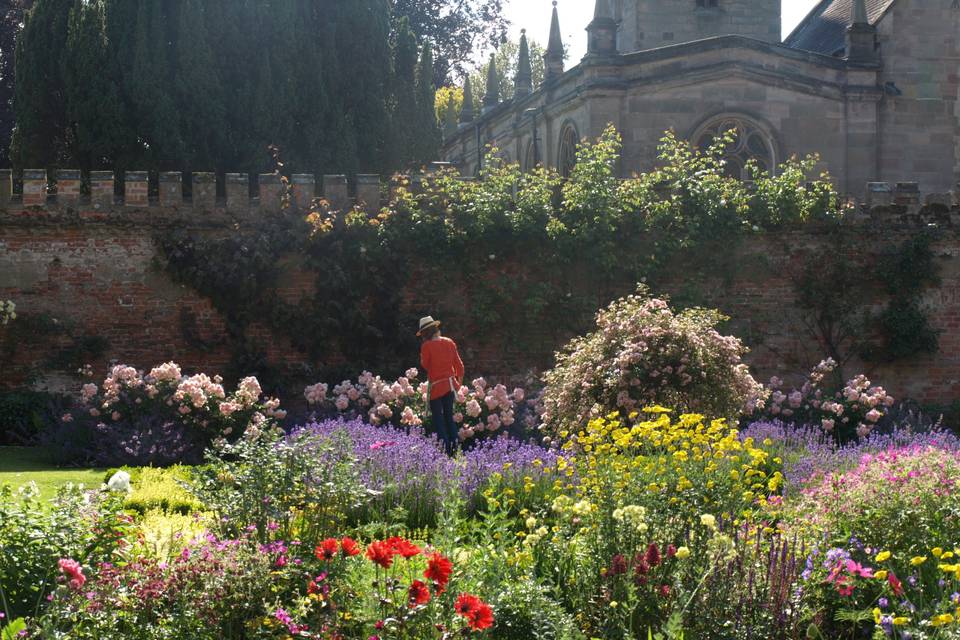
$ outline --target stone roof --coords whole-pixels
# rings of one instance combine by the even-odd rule
[[[786,39],[783,43],[790,47],[829,55],[833,55],[845,49],[845,34],[851,18],[853,0],[822,0]],[[869,22],[875,26],[890,7],[897,0],[866,0]]]

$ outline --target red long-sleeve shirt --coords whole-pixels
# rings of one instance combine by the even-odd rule
[[[464,375],[464,365],[459,354],[456,343],[445,336],[425,341],[421,347],[421,365],[426,372],[431,385],[430,400],[441,398],[451,391],[456,391]]]

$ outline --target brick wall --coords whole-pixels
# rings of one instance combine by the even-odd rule
[[[21,198],[10,199],[0,211],[0,299],[14,299],[22,319],[43,315],[71,328],[74,334],[106,337],[111,346],[97,366],[116,360],[144,367],[174,359],[192,371],[222,372],[231,354],[224,341],[225,321],[210,302],[186,287],[174,283],[156,265],[157,250],[152,239],[155,229],[176,225],[192,227],[197,234],[228,233],[236,217],[264,215],[260,202],[244,191],[242,204],[211,196],[200,202],[185,201],[174,189],[163,202],[143,198],[139,185],[132,201],[83,200],[70,193],[65,203],[34,187],[26,194],[43,205],[26,206]],[[805,259],[827,245],[829,229],[809,228],[751,237],[735,250],[738,267],[732,280],[700,276],[693,282],[680,264],[664,288],[680,302],[692,288],[707,302],[733,317],[728,329],[755,346],[749,358],[761,379],[803,372],[825,355],[805,333],[794,295],[794,280]],[[943,402],[960,398],[960,261],[960,204],[954,195],[935,195],[922,205],[913,185],[900,185],[895,189],[875,184],[870,187],[872,202],[851,224],[862,242],[853,246],[851,258],[865,265],[873,264],[876,254],[935,224],[939,231],[934,249],[942,272],[942,285],[922,293],[934,326],[942,331],[940,353],[871,369],[853,362],[847,371],[863,367],[897,396]],[[448,318],[447,329],[461,344],[472,373],[506,375],[549,366],[552,354],[565,337],[546,332],[520,348],[507,337],[490,331],[483,342],[463,318]],[[471,304],[470,284],[449,280],[443,288],[423,287],[427,279],[411,264],[402,318],[412,326],[442,300],[467,308]],[[264,325],[255,324],[250,332],[272,363],[294,372],[344,363],[337,353],[326,354],[314,362]],[[30,363],[42,362],[64,344],[56,334],[44,343],[17,350],[14,362],[0,362],[0,387],[21,383]],[[284,262],[281,297],[292,303],[313,293],[316,279],[292,258]],[[543,275],[521,271],[522,259],[503,256],[491,263],[490,273],[533,281]],[[615,290],[593,292],[598,304],[631,291],[633,284],[624,282]],[[75,383],[52,371],[40,384],[75,389]],[[578,283],[569,284],[582,294],[593,285],[587,272]],[[364,199],[371,211],[379,204],[373,188]],[[416,363],[417,352],[411,351],[410,364]]]

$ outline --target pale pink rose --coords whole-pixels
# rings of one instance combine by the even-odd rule
[[[482,410],[480,405],[475,399],[471,399],[466,405],[466,412],[469,417],[474,418],[478,417],[481,413]]]
[[[866,420],[872,423],[878,422],[883,415],[881,412],[876,409],[871,409],[865,416]]]
[[[884,400],[884,404],[888,407],[890,407],[894,406],[895,402],[895,401],[894,397],[890,396],[886,396]]]
[[[335,407],[340,411],[345,411],[349,407],[350,399],[344,395],[340,395],[335,402]]]
[[[390,419],[393,415],[393,411],[388,405],[384,404],[380,404],[376,409],[376,413],[380,416],[386,419]]]
[[[492,395],[488,395],[484,401],[489,411],[494,411],[499,404],[498,398]]]
[[[518,387],[513,390],[513,400],[516,402],[523,402],[525,395],[524,389]]]
[[[178,409],[179,413],[184,415],[189,414],[191,410],[189,406],[187,405],[181,405]]]
[[[99,410],[95,408],[91,408],[89,412],[89,414],[93,417],[97,417],[101,414]]]
[[[419,373],[418,369],[414,367],[412,367],[405,372],[405,376],[409,379],[416,379]]]
[[[81,393],[82,398],[84,402],[87,402],[98,393],[98,388],[96,384],[91,383],[87,383],[82,386]]]
[[[803,395],[799,391],[795,391],[790,394],[789,399],[789,404],[792,409],[796,409],[800,407],[803,399]]]
[[[871,431],[871,427],[865,424],[860,423],[857,428],[857,433],[858,437],[863,438],[867,437]]]
[[[71,413],[65,413],[61,418],[62,422],[67,423],[71,422],[73,421],[73,417]]]
[[[453,417],[456,424],[457,423],[462,423],[464,419],[464,415],[460,412],[456,412]]]
[[[401,416],[401,423],[405,425],[412,426],[417,426],[423,423],[421,420],[414,412],[412,408],[408,406],[403,409]]]
[[[111,415],[111,419],[114,421],[118,421],[121,417],[120,413],[116,411],[113,411]]]
[[[490,414],[487,419],[487,424],[488,430],[493,431],[498,430],[501,426],[501,422],[500,417],[496,414]]]
[[[515,417],[513,411],[507,411],[502,415],[501,420],[503,426],[508,427],[515,423]]]
[[[221,402],[219,405],[219,410],[221,414],[225,416],[229,416],[235,412],[239,407],[235,403],[231,402]]]
[[[831,419],[823,419],[821,424],[825,431],[830,432],[835,428],[835,421]]]

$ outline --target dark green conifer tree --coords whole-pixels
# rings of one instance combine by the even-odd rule
[[[421,51],[416,77],[416,100],[417,114],[414,127],[415,139],[417,143],[415,160],[421,163],[426,163],[436,159],[440,140],[440,131],[436,114],[436,89],[434,83],[433,69],[434,65],[431,46],[429,42],[425,42]]]

